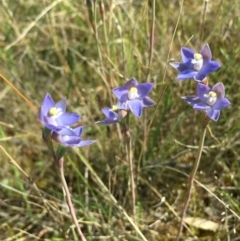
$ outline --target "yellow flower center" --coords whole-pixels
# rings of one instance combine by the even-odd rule
[[[130,100],[135,99],[139,97],[137,88],[135,87],[131,87],[128,93],[128,97]]]
[[[210,106],[214,105],[217,100],[217,93],[213,91],[208,92],[210,93],[204,95],[206,99],[206,103],[210,105]]]
[[[50,116],[53,116],[57,114],[58,113],[58,109],[56,107],[52,107],[48,112],[49,117]]]
[[[197,60],[198,60],[202,59],[202,55],[198,53],[195,53],[194,55],[194,59]]]
[[[197,71],[198,71],[202,68],[203,64],[203,56],[201,54],[197,53],[196,54],[195,52],[194,57],[191,62],[193,64],[193,68]]]
[[[118,109],[117,105],[113,105],[112,107],[112,111],[114,111],[118,110]]]
[[[209,96],[213,98],[217,96],[217,94],[215,92],[211,91],[209,92]]]

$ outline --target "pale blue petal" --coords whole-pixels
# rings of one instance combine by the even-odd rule
[[[81,147],[88,146],[96,142],[95,140],[82,140],[77,144],[72,146],[75,147]]]
[[[142,108],[141,101],[136,99],[135,99],[133,100],[132,100],[128,102],[129,108],[134,115],[139,118],[141,117],[142,113]]]
[[[221,99],[220,97],[212,107],[214,110],[220,110],[224,108],[225,108],[230,105],[230,103],[228,99],[223,97],[221,97]]]
[[[207,99],[208,98],[204,95],[208,95],[208,94],[211,90],[211,88],[203,84],[199,83],[198,84],[197,89],[197,93],[198,97],[202,100],[201,101],[205,103]]]
[[[142,99],[142,107],[148,107],[156,104],[155,103],[151,98],[150,98],[146,96],[146,97]]]
[[[210,109],[212,108],[208,105],[202,102],[196,104],[192,107],[196,110],[205,110]]]
[[[45,116],[47,115],[49,110],[53,107],[54,107],[55,104],[50,94],[48,93],[47,93],[44,99],[41,107],[42,115]]]
[[[212,56],[210,48],[208,44],[205,44],[202,48],[200,52],[200,53],[203,57],[203,59],[204,63],[205,63],[211,60],[212,58]]]
[[[197,74],[197,71],[191,69],[187,69],[187,70],[180,72],[177,77],[178,80],[182,80],[189,79],[193,77]]]
[[[211,119],[215,121],[217,121],[218,120],[220,115],[220,111],[218,110],[208,109],[206,112],[207,116]]]
[[[59,101],[55,106],[56,108],[60,108],[64,114],[66,110],[66,99],[63,99]]]
[[[125,87],[116,87],[118,88],[114,88],[112,91],[115,96],[121,101],[124,102],[128,100],[128,89]]]
[[[152,83],[143,83],[141,84],[140,84],[136,87],[138,91],[139,98],[141,99],[145,97],[150,93],[154,86],[154,84]]]
[[[185,64],[178,62],[173,62],[169,64],[176,69],[181,72],[185,70],[189,69]]]
[[[138,83],[138,81],[134,78],[132,78],[126,82],[124,86],[127,90],[129,90],[133,87],[137,87]]]
[[[226,96],[225,95],[225,89],[223,83],[220,82],[220,83],[215,84],[212,89],[212,92],[213,90],[216,94],[217,93],[218,98]]]
[[[186,47],[182,47],[181,49],[181,53],[182,59],[184,64],[188,64],[194,57],[195,52],[191,49]]]
[[[180,97],[188,103],[188,104],[192,105],[192,106],[196,104],[201,103],[201,101],[198,96],[183,96],[185,97]]]
[[[82,133],[84,128],[82,127],[84,126],[79,126],[74,128],[73,129],[74,133],[78,136],[81,136]]]
[[[213,72],[219,68],[220,68],[220,64],[216,61],[210,61],[208,62],[204,65],[203,66],[200,70],[199,73],[200,74],[204,76],[205,74],[205,76]]]
[[[61,115],[56,119],[57,124],[60,126],[69,126],[77,122],[79,122],[77,121],[81,118],[80,117],[78,114],[72,113],[65,113]]]

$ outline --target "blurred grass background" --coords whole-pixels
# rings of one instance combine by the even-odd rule
[[[181,100],[181,96],[194,94],[196,86],[194,81],[176,82],[176,71],[167,63],[173,60],[180,61],[180,48],[185,45],[198,51],[204,43],[209,43],[214,59],[222,64],[222,68],[209,77],[210,86],[222,81],[226,88],[226,94],[233,105],[222,111],[219,122],[209,124],[214,137],[208,133],[197,179],[203,186],[195,185],[187,216],[212,221],[220,227],[213,232],[210,224],[206,231],[201,225],[195,226],[191,225],[183,232],[184,240],[196,240],[191,237],[195,236],[200,240],[240,240],[239,215],[240,153],[239,128],[239,100],[240,2],[236,0],[226,1],[218,0],[214,1],[140,0],[125,1],[121,0],[99,1],[77,1],[59,0],[23,1],[1,0],[0,5],[0,72],[38,108],[46,93],[50,93],[56,101],[66,96],[68,101],[68,111],[80,113],[82,117],[80,124],[85,126],[84,139],[97,139],[97,144],[78,150],[68,149],[65,165],[66,178],[71,192],[76,211],[87,240],[142,240],[137,238],[132,227],[118,210],[101,187],[95,175],[86,165],[90,165],[122,207],[131,215],[131,203],[127,160],[121,130],[117,125],[103,127],[93,123],[104,118],[100,108],[114,104],[116,100],[112,95],[111,89],[124,84],[127,79],[134,77],[140,82],[155,82],[155,87],[150,97],[159,104],[146,109],[142,119],[131,118],[131,126],[135,169],[137,174],[137,199],[138,225],[148,240],[175,240],[179,222],[178,216],[181,212],[186,190],[187,177],[183,174],[189,174],[194,160],[198,143],[201,113],[194,111]],[[57,171],[41,138],[41,126],[36,117],[36,113],[2,80],[0,86],[0,166],[0,240],[78,240],[65,204]],[[3,150],[9,154],[34,181],[44,197],[45,203],[31,183],[12,163]],[[150,37],[154,25],[154,44],[151,52]]]

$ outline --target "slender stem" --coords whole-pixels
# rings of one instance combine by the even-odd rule
[[[159,105],[169,85],[169,82],[166,82],[166,84],[164,88],[162,89],[161,87],[161,93],[160,91],[159,97],[157,101],[155,106],[155,110],[151,118],[149,125],[148,125],[144,141],[145,141],[144,144],[147,143],[148,135],[150,129],[152,125],[157,113],[158,113],[159,109]],[[184,0],[182,0],[181,5],[180,3],[180,8],[178,17],[177,21],[172,37],[170,44],[169,50],[168,52],[167,59],[169,59],[169,58],[173,44],[175,36],[176,35],[180,20],[180,19],[182,15]],[[142,145],[141,151],[138,159],[140,160],[144,154],[144,145]],[[165,67],[163,77],[163,84],[165,83],[165,79],[167,72],[168,67]]]
[[[147,74],[147,81],[150,81],[150,70],[152,63],[153,56],[154,40],[155,24],[155,13],[156,15],[155,10],[156,2],[157,1],[153,0],[152,5],[152,18],[151,29],[149,41],[150,46],[149,51],[149,58]]]
[[[105,84],[108,91],[109,96],[111,105],[112,105],[112,100],[111,95],[112,97],[112,92],[109,84],[107,80],[105,68],[103,62],[103,58],[100,45],[101,45],[98,34],[97,21],[97,2],[98,1],[94,0],[94,9],[93,14],[94,26],[93,31],[94,29],[94,36],[96,41],[98,53],[99,60],[100,66],[99,72],[102,77],[104,84]]]
[[[155,25],[156,7],[156,2],[157,1],[153,0],[152,5],[152,17],[151,30],[149,40],[149,46],[150,44],[149,51],[149,58],[147,72],[147,82],[151,81],[150,80],[150,70],[152,63],[153,55],[154,43]],[[145,160],[145,154],[147,139],[148,132],[147,131],[147,120],[145,115],[143,115],[143,129],[144,135],[142,147],[140,157],[138,160],[137,173],[139,173],[140,172],[141,164],[143,165]]]
[[[133,217],[135,224],[136,222],[136,191],[135,187],[134,170],[132,156],[132,143],[131,136],[129,128],[130,116],[128,112],[127,117],[127,135],[128,139],[127,142],[127,147],[129,167],[130,181],[131,187],[132,203]]]
[[[118,211],[122,213],[123,215],[129,222],[142,239],[142,240],[147,241],[147,240],[141,231],[131,218],[124,209],[123,207],[118,204],[118,202],[105,185],[89,163],[87,159],[83,156],[79,150],[78,150],[77,154],[78,154],[80,158],[83,162],[86,165],[100,187],[110,198],[110,199],[118,210]]]
[[[199,36],[201,46],[202,44],[203,34],[203,30],[205,21],[206,11],[207,13],[208,0],[205,0],[204,2],[204,6],[202,20],[200,24],[200,32],[199,30],[200,34],[200,38]]]
[[[106,55],[108,59],[111,59],[110,54],[109,41],[108,37],[106,24],[105,9],[104,1],[100,1],[99,4],[100,11],[102,19],[103,25],[104,36],[106,52]],[[109,84],[110,84],[110,87],[113,88],[114,84],[112,76],[112,71],[109,71],[109,74],[107,75]],[[105,67],[111,69],[111,65],[110,67],[109,62],[108,60],[105,64]]]
[[[81,230],[78,222],[76,216],[74,208],[72,203],[70,194],[65,178],[64,174],[64,170],[63,166],[64,158],[62,157],[57,163],[58,169],[59,167],[60,177],[62,182],[63,190],[64,188],[66,202],[69,208],[69,209],[72,219],[76,226],[78,234],[81,240],[86,241],[87,241],[84,235]]]
[[[198,150],[197,157],[194,163],[192,171],[189,177],[189,181],[187,193],[183,209],[181,217],[181,220],[179,230],[178,232],[176,241],[179,241],[183,227],[184,220],[188,206],[190,201],[192,188],[194,183],[194,179],[200,162],[203,149],[206,132],[208,124],[208,122],[205,124],[204,124],[200,138]]]

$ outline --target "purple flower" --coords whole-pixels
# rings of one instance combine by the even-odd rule
[[[170,63],[171,67],[172,66],[179,71],[179,73],[177,77],[178,80],[185,80],[193,77],[196,81],[203,81],[206,76],[211,73],[218,69],[221,65],[216,61],[212,61],[212,56],[211,51],[208,44],[205,44],[202,48],[200,52],[201,53],[195,53],[192,49],[184,47],[181,48],[181,54],[183,62],[183,63],[178,62]]]
[[[63,99],[59,101],[59,102],[55,104],[50,94],[46,94],[46,95],[40,108],[38,112],[38,118],[39,120],[44,126],[53,131],[57,131],[61,130],[64,126],[69,126],[77,122],[80,118],[81,117],[77,114],[73,113],[65,113],[66,109],[66,99]]]
[[[194,109],[199,110],[204,110],[209,118],[215,121],[217,121],[220,115],[220,110],[230,105],[230,103],[228,99],[224,97],[225,95],[225,89],[223,84],[222,83],[218,83],[213,86],[213,88],[211,88],[203,84],[199,83],[197,87],[197,96],[190,96],[182,97],[188,104],[192,105]]]
[[[105,125],[116,123],[120,121],[121,119],[125,117],[126,113],[126,111],[124,110],[120,110],[119,111],[117,106],[113,106],[113,108],[105,107],[102,109],[103,114],[107,117],[105,119],[101,121],[98,121],[95,123]],[[118,113],[115,112],[115,110],[118,110],[118,111]]]
[[[81,135],[84,127],[80,126],[75,128],[74,129],[66,127],[63,128],[59,131],[52,131],[51,136],[52,139],[57,142],[63,145],[63,146],[72,147],[82,147],[90,145],[97,141],[93,140],[82,140]]]
[[[155,102],[147,96],[151,91],[153,87],[153,83],[144,83],[138,84],[138,82],[136,79],[132,78],[132,79],[128,80],[124,86],[115,88],[112,90],[114,94],[118,99],[118,109],[122,109],[126,110],[130,109],[133,114],[139,118],[141,117],[143,107],[147,107],[151,106],[155,104]]]

